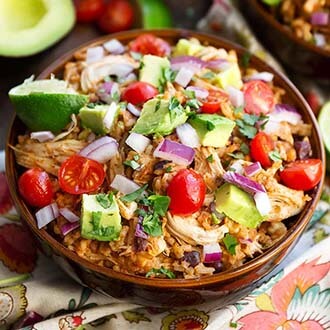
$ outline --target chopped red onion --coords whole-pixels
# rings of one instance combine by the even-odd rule
[[[127,76],[129,74],[134,70],[134,67],[129,63],[111,63],[106,69],[103,76],[113,75],[119,77],[117,78],[122,78]]]
[[[194,74],[194,73],[192,70],[182,67],[177,74],[175,78],[175,82],[182,86],[182,87],[186,87],[188,85],[192,78]]]
[[[140,117],[141,111],[139,108],[131,103],[128,103],[127,106],[127,110],[132,114],[137,117]]]
[[[165,138],[162,142],[160,142],[153,153],[154,157],[158,157],[164,159],[172,161],[177,164],[187,166],[192,163],[195,155],[195,150],[185,145]]]
[[[244,93],[238,89],[234,87],[230,86],[229,85],[226,89],[229,95],[229,99],[233,106],[236,107],[243,107],[244,105]]]
[[[86,63],[89,64],[99,61],[104,57],[104,49],[102,46],[98,46],[96,47],[88,48],[87,50],[86,59]]]
[[[250,244],[252,243],[252,239],[248,238],[247,239],[241,238],[239,238],[239,242],[242,244],[247,244],[245,245]]]
[[[109,53],[116,54],[116,55],[124,53],[125,49],[124,45],[119,41],[116,39],[112,39],[103,44],[103,46]]]
[[[222,253],[220,245],[218,243],[214,243],[212,244],[208,244],[203,246],[203,253],[204,263],[213,263],[211,262],[221,261],[222,257]]]
[[[112,188],[119,191],[125,195],[129,194],[137,190],[141,187],[133,181],[131,180],[130,180],[124,176],[117,173],[114,179],[110,185]]]
[[[314,33],[313,35],[315,43],[316,46],[320,47],[324,47],[326,44],[326,38],[324,34],[318,33]]]
[[[137,77],[135,73],[133,72],[130,73],[126,76],[119,78],[118,77],[118,82],[122,84],[124,83],[128,84],[126,83],[132,82],[137,80]]]
[[[276,104],[274,110],[274,111],[269,114],[269,121],[273,121],[278,122],[285,121],[294,125],[298,124],[301,120],[302,118],[301,116],[293,106],[286,104]]]
[[[231,171],[232,170],[234,170],[235,173],[242,174],[244,173],[244,166],[243,168],[244,161],[240,159],[237,159],[239,160],[235,160],[230,166]]]
[[[205,62],[199,58],[192,56],[179,56],[171,59],[171,69],[174,70],[179,70],[182,68],[188,69],[194,73],[198,72],[199,71],[204,67],[205,67]]]
[[[204,99],[208,97],[209,93],[209,91],[207,89],[195,86],[188,86],[185,90],[192,91],[195,93],[195,97],[198,98]]]
[[[76,222],[80,220],[80,217],[78,216],[69,209],[66,207],[59,209],[59,214],[63,216],[65,219],[71,223],[72,223]]]
[[[256,73],[251,75],[252,76],[244,77],[244,81],[259,80],[261,80],[265,82],[271,82],[273,80],[274,76],[272,73],[268,72],[260,72]]]
[[[327,25],[329,22],[329,13],[320,11],[312,13],[311,18],[311,24],[314,25]]]
[[[63,236],[67,235],[67,234],[76,229],[80,227],[80,222],[76,222],[72,223],[68,222],[69,223],[66,223],[60,227],[61,232]]]
[[[230,67],[231,65],[227,60],[223,59],[218,59],[216,60],[206,61],[205,64],[206,67],[212,69],[217,70],[224,71]]]
[[[148,235],[144,230],[142,224],[142,219],[143,218],[139,217],[138,222],[136,225],[135,232],[135,237],[143,238],[144,239],[148,239]]]
[[[119,84],[117,82],[109,81],[104,83],[100,86],[100,87],[97,92],[97,94],[103,102],[110,104],[110,103],[114,101],[118,101],[118,99],[120,96]]]
[[[37,132],[33,132],[30,134],[30,138],[38,140],[40,142],[45,142],[51,140],[55,138],[55,135],[50,131],[39,131]]]
[[[278,132],[279,132],[281,124],[279,124],[281,123],[276,121],[270,120],[268,120],[266,124],[264,126],[263,131],[268,134],[272,134]]]
[[[40,230],[42,228],[55,219],[59,216],[59,212],[58,207],[56,203],[52,203],[42,208],[38,211],[37,211],[35,215],[37,220],[37,225]]]
[[[182,144],[192,148],[196,148],[200,146],[200,142],[199,137],[195,129],[188,123],[183,124],[176,127],[176,132]]]
[[[103,123],[105,128],[109,130],[110,130],[114,123],[115,118],[117,113],[117,104],[114,102],[112,102],[109,107],[103,119]]]
[[[150,143],[151,142],[150,139],[141,134],[133,132],[127,137],[125,143],[129,146],[134,150],[139,153],[143,153],[146,148]]]
[[[271,210],[271,203],[268,194],[265,192],[257,192],[253,195],[256,205],[256,207],[261,215],[264,216],[268,215]]]
[[[104,163],[111,159],[117,152],[118,150],[118,144],[116,140],[111,137],[107,136],[105,136],[101,138],[94,141],[81,150],[79,153],[82,156],[92,159],[101,163]]]
[[[240,174],[234,172],[228,171],[222,176],[225,181],[235,185],[247,192],[253,195],[258,192],[266,192],[264,186],[259,183],[252,180]]]
[[[262,166],[261,166],[260,162],[256,162],[252,164],[245,167],[244,170],[246,175],[248,176],[252,176],[256,174],[262,170]]]
[[[294,144],[295,149],[297,154],[297,158],[300,160],[302,160],[310,158],[312,155],[312,150],[311,145],[307,137],[304,140],[300,141],[295,141]]]

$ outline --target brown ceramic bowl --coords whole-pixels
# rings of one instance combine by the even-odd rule
[[[238,3],[242,13],[247,19],[251,27],[257,36],[270,52],[281,60],[289,68],[299,73],[312,76],[319,79],[326,80],[330,83],[330,51],[320,48],[297,37],[286,27],[274,18],[271,14],[261,2],[260,0],[243,0],[236,2]]]
[[[71,276],[79,282],[100,292],[113,297],[140,304],[152,306],[168,306],[197,304],[214,299],[219,299],[219,306],[233,301],[262,282],[263,278],[288,254],[307,225],[311,217],[321,193],[323,181],[309,193],[312,198],[301,213],[297,216],[287,220],[288,232],[280,241],[261,255],[233,270],[197,279],[152,279],[121,273],[90,263],[65,247],[44,229],[39,230],[36,225],[36,221],[32,212],[19,195],[17,188],[17,180],[21,170],[16,164],[13,150],[8,146],[16,144],[18,135],[24,133],[25,128],[18,118],[14,118],[7,140],[6,157],[6,167],[10,190],[18,211],[27,224],[43,246],[47,246],[47,251],[51,251],[53,259]],[[251,65],[262,71],[268,71],[274,73],[274,83],[286,90],[286,97],[284,101],[295,105],[300,111],[305,122],[310,123],[313,127],[311,142],[315,157],[325,161],[324,151],[316,121],[309,107],[301,95],[289,80],[256,57],[251,57]],[[239,56],[245,53],[244,49],[214,36],[183,30],[157,30],[150,31],[174,44],[180,37],[195,37],[203,42],[219,47],[236,50]],[[64,63],[71,59],[75,50],[59,59],[44,71],[38,78],[47,78],[52,72],[60,77]],[[137,30],[118,34],[112,35],[125,44],[139,35],[142,32]],[[111,37],[105,36],[87,44],[88,46],[100,44]],[[86,43],[81,48],[87,47]]]

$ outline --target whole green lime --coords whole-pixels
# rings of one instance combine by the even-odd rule
[[[49,130],[56,133],[62,130],[71,120],[71,115],[79,113],[80,108],[86,104],[88,97],[77,93],[76,91],[69,87],[65,81],[56,79],[50,79],[48,80],[35,80],[37,81],[26,80],[24,83],[13,88],[9,92],[9,97],[15,108],[17,115],[28,128],[32,131],[38,131]]]

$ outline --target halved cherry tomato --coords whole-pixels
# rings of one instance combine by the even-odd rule
[[[133,7],[130,2],[131,1],[125,0],[110,0],[106,6],[103,13],[98,21],[98,25],[100,29],[104,32],[109,33],[117,32],[130,29],[132,27],[134,20],[134,11]]]
[[[221,103],[225,102],[228,98],[227,94],[219,90],[209,90],[209,94],[205,101],[203,101],[201,107],[201,111],[204,113],[213,114],[219,112],[221,108]]]
[[[311,189],[317,185],[320,181],[322,177],[323,173],[322,168],[322,164],[321,160],[317,159],[308,159],[304,160],[298,160],[288,164],[280,173],[280,179],[287,187],[298,190],[302,190],[306,191]]]
[[[102,164],[101,164],[96,161],[77,155],[73,155],[64,162],[60,167],[58,176],[59,180],[59,184],[62,190],[71,194],[79,194],[91,192],[96,190],[103,183],[105,176],[105,172]]]
[[[248,113],[257,115],[269,113],[273,108],[275,104],[274,94],[270,86],[266,83],[260,80],[253,80],[245,83],[243,89],[245,102],[245,106],[244,110]]]
[[[255,135],[255,137],[251,140],[250,145],[250,152],[251,156],[254,161],[259,161],[262,166],[266,168],[271,167],[272,165],[272,161],[269,156],[269,152],[273,151],[275,147],[274,142],[270,136],[264,132],[260,132]]]
[[[18,187],[19,191],[23,198],[30,206],[39,207],[43,207],[51,203],[53,198],[53,191],[51,181],[49,176],[46,172],[39,168],[32,168],[23,173],[20,177],[18,181]]]
[[[134,82],[124,89],[124,90],[121,96],[122,100],[126,101],[135,105],[141,105],[148,100],[152,98],[160,92],[155,87],[148,83],[137,81],[139,82]]]
[[[129,44],[129,49],[132,51],[137,52],[143,54],[149,54],[159,56],[166,56],[170,54],[171,50],[171,48],[169,44],[164,40],[152,34],[148,33],[144,33],[139,36]]]
[[[181,215],[189,215],[199,210],[204,202],[206,190],[206,187],[202,176],[193,170],[189,169],[182,169],[176,174],[170,182],[166,192],[171,199],[169,209],[172,214]]]
[[[105,6],[104,0],[75,0],[76,13],[77,21],[83,23],[93,22],[94,21],[101,17],[102,13],[104,12]]]

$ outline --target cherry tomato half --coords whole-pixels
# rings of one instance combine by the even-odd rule
[[[94,191],[103,183],[105,176],[105,172],[102,164],[101,164],[96,161],[77,155],[73,155],[64,162],[60,167],[58,176],[59,180],[59,184],[62,190],[71,194],[79,194],[86,193]]]
[[[280,173],[280,179],[287,187],[298,190],[302,190],[306,191],[311,189],[317,185],[320,181],[323,173],[322,168],[322,164],[321,160],[317,159],[307,159],[305,160],[298,160],[288,164]]]
[[[157,89],[157,88],[148,83],[144,82],[137,81],[139,82],[134,82],[124,89],[122,96],[121,95],[122,100],[126,101],[135,105],[141,105],[148,100],[152,98],[159,93]]]
[[[166,192],[171,199],[169,209],[173,214],[180,215],[189,215],[199,210],[204,202],[206,191],[206,187],[204,182],[202,176],[193,170],[189,169],[182,169],[176,174],[170,182]]]
[[[83,23],[93,22],[94,21],[98,19],[102,14],[104,12],[105,6],[104,0],[75,0],[76,13],[77,21]]]
[[[275,147],[274,142],[270,136],[264,132],[260,132],[255,135],[255,137],[251,140],[250,145],[250,152],[251,156],[254,161],[259,161],[262,166],[266,168],[271,167],[272,165],[272,161],[269,156],[269,152],[273,151]]]
[[[228,100],[228,95],[220,90],[209,90],[209,94],[205,101],[202,102],[201,108],[201,112],[205,113],[212,114],[219,112],[221,108],[221,103],[222,103]]]
[[[101,16],[98,21],[98,25],[101,30],[106,33],[110,33],[117,32],[130,29],[132,27],[134,20],[134,11],[132,6],[128,0],[110,0]]]
[[[244,109],[246,113],[258,115],[263,114],[267,114],[272,111],[275,104],[274,94],[270,86],[266,83],[262,81],[258,80],[253,80],[245,83],[243,88],[245,103],[245,107]]]
[[[159,56],[166,56],[170,54],[171,50],[171,48],[169,44],[164,40],[155,36],[155,35],[149,33],[145,33],[140,35],[134,40],[130,43],[129,44],[129,49],[132,51],[137,52],[143,54],[149,54]]]
[[[19,191],[23,198],[30,206],[39,207],[43,207],[51,203],[53,198],[53,191],[51,181],[49,176],[46,172],[39,168],[32,168],[23,173],[20,177],[18,181],[18,187]]]

